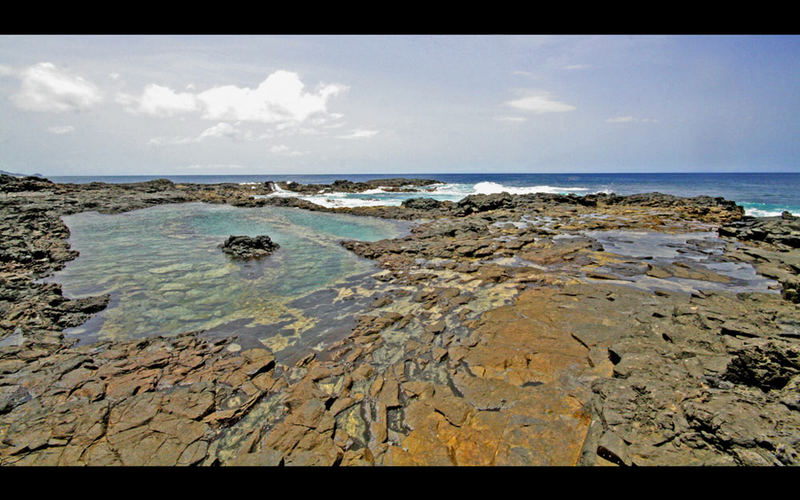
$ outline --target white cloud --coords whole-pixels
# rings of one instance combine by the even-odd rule
[[[340,119],[342,115],[327,112],[328,99],[347,90],[346,86],[338,84],[320,84],[314,92],[308,92],[297,73],[281,70],[272,73],[254,89],[232,85],[216,86],[199,93],[190,92],[195,89],[192,84],[187,85],[186,92],[176,92],[167,87],[151,84],[146,87],[142,95],[137,97],[121,93],[116,100],[131,112],[164,117],[181,113],[200,112],[203,119],[223,121],[249,121],[289,126],[296,125],[314,117],[316,126]]]
[[[52,126],[47,128],[48,132],[59,135],[69,133],[74,131],[75,127],[71,125],[66,125],[64,126]]]
[[[567,112],[576,109],[574,106],[552,99],[548,92],[538,91],[516,100],[508,101],[505,104],[520,110],[539,114],[555,112]]]
[[[121,75],[120,74],[116,72],[113,72],[109,74],[109,77],[113,80],[117,80],[119,79]]]
[[[291,150],[288,146],[282,145],[275,145],[270,147],[269,151],[274,154],[277,154],[285,156],[300,156],[308,153],[307,152],[303,152]]]
[[[527,121],[527,117],[515,116],[500,116],[493,118],[498,121],[514,122],[519,123]]]
[[[199,108],[195,95],[188,93],[177,93],[167,87],[154,84],[150,84],[145,87],[143,94],[139,97],[135,97],[128,94],[119,94],[117,98],[117,102],[123,105],[127,111],[138,114],[144,114],[159,117],[167,117],[182,113],[197,111]]]
[[[211,137],[224,137],[236,139],[242,136],[242,132],[233,125],[221,121],[220,123],[205,130],[195,139],[198,141]]]
[[[12,76],[17,74],[17,72],[12,68],[8,66],[2,65],[0,65],[0,76]]]
[[[94,84],[79,76],[71,74],[58,68],[53,63],[43,62],[28,67],[17,72],[10,72],[20,79],[21,83],[19,92],[12,97],[13,102],[20,108],[31,111],[44,112],[56,112],[79,111],[90,108],[102,100],[100,90]]]
[[[568,65],[564,67],[564,69],[569,70],[575,70],[586,69],[592,66],[585,64],[574,64],[572,65]]]
[[[198,170],[206,170],[213,171],[221,169],[230,170],[235,170],[242,169],[246,168],[246,166],[234,164],[207,164],[205,165],[195,164],[184,167],[185,169]]]
[[[618,116],[620,117],[609,118],[605,120],[608,123],[622,123],[631,122],[635,120],[634,117],[630,116]]]
[[[314,114],[327,114],[327,102],[329,98],[345,91],[347,87],[336,84],[321,85],[315,93],[304,92],[304,85],[296,73],[280,70],[271,74],[254,89],[237,87],[232,85],[215,87],[197,94],[197,99],[202,103],[204,110],[203,117],[207,119],[253,121],[266,123],[303,122]]]
[[[148,144],[159,146],[164,145],[177,145],[194,143],[198,143],[207,139],[216,138],[221,138],[239,141],[256,141],[272,138],[271,134],[267,133],[256,135],[250,130],[242,131],[239,127],[239,123],[232,124],[224,122],[221,122],[204,130],[196,136],[186,137],[171,137],[173,138],[159,137],[153,138],[148,141]]]
[[[313,126],[328,128],[337,128],[342,126],[346,123],[341,120],[344,116],[340,113],[328,113],[330,114],[315,117],[310,120],[310,124]]]
[[[164,137],[157,137],[151,138],[148,142],[148,144],[157,146],[170,145],[174,145],[187,144],[197,142],[197,137],[174,137],[170,138]]]
[[[657,123],[657,120],[649,118],[636,118],[632,116],[619,116],[617,117],[609,118],[605,120],[608,123],[630,123],[634,122],[643,123]]]
[[[341,136],[338,136],[338,138],[345,139],[356,139],[369,138],[373,137],[380,132],[376,130],[372,130],[356,129],[349,134]]]

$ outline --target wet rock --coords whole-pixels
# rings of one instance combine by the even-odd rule
[[[61,310],[68,312],[79,312],[87,314],[94,314],[106,308],[111,297],[107,294],[91,297],[86,298],[69,300],[61,303]]]
[[[466,215],[507,207],[513,203],[511,194],[504,192],[493,194],[482,194],[470,195],[456,203],[460,214]]]
[[[287,182],[278,182],[277,185],[283,189],[305,194],[317,194],[321,192],[339,192],[356,193],[378,188],[382,188],[388,191],[405,191],[404,187],[412,187],[429,186],[440,182],[432,179],[400,178],[388,178],[386,179],[375,179],[364,182],[354,182],[346,180],[336,180],[330,184],[301,184],[293,181]]]
[[[441,202],[432,198],[411,198],[403,201],[402,206],[409,209],[418,210],[425,210],[423,211],[434,210],[440,208],[442,204]]]
[[[277,243],[273,242],[266,234],[254,237],[244,236],[230,236],[221,246],[223,252],[236,259],[245,260],[256,259],[268,256],[280,247]]]
[[[775,217],[744,217],[740,220],[720,227],[718,232],[722,236],[731,236],[742,240],[764,242],[792,248],[800,248],[800,218],[787,214],[789,216],[783,215]]]
[[[694,231],[696,221],[725,225],[720,234],[743,234],[724,253],[776,277],[790,301],[800,268],[792,242],[795,219],[737,224],[743,209],[717,197],[682,198],[663,195],[478,195],[457,203],[410,200],[402,206],[329,209],[294,198],[251,198],[274,190],[274,186],[192,185],[158,181],[121,186],[32,183],[22,191],[7,190],[2,201],[0,265],[0,342],[21,332],[0,349],[0,464],[179,465],[205,464],[274,465],[398,464],[547,465],[617,463],[642,465],[789,464],[798,463],[798,421],[797,306],[775,294],[645,292],[602,281],[578,284],[585,271],[637,280],[643,272],[664,280],[679,276],[725,286],[725,280],[692,264],[671,266],[654,260],[604,257],[602,245],[581,233],[590,230]],[[294,206],[312,210],[407,219],[428,218],[407,237],[376,242],[342,242],[343,247],[375,261],[383,270],[376,278],[374,312],[361,317],[352,333],[337,346],[339,356],[317,350],[293,366],[280,366],[268,350],[229,348],[225,340],[210,344],[192,335],[157,341],[116,342],[72,348],[61,332],[65,326],[78,324],[105,306],[103,297],[68,301],[57,285],[34,282],[77,255],[66,244],[69,232],[58,217],[87,209],[110,213],[187,200],[247,206]],[[388,184],[338,182],[320,187],[290,186],[300,193],[329,189],[358,191]],[[709,256],[718,249],[699,239],[685,243],[690,253]],[[405,189],[402,179],[388,189]]]

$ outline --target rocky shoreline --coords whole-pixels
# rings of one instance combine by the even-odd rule
[[[134,184],[57,184],[38,177],[19,178],[4,175],[0,177],[0,265],[0,465],[784,465],[800,463],[800,261],[798,220],[790,215],[765,219],[748,218],[734,202],[712,197],[682,198],[655,193],[635,195],[473,195],[455,203],[416,198],[395,207],[325,208],[293,197],[253,197],[274,192],[274,183],[193,185],[160,180]],[[197,332],[175,332],[176,336],[75,346],[61,332],[81,324],[108,305],[109,296],[72,300],[62,296],[60,285],[36,283],[78,255],[68,245],[69,230],[59,217],[84,211],[117,213],[156,205],[197,201],[245,206],[290,206],[310,210],[420,221],[408,237],[375,242],[343,241],[342,246],[379,264],[377,293],[349,336],[291,366],[281,366],[268,349],[242,349],[233,338],[211,341]],[[387,184],[341,183],[334,186],[278,186],[301,193],[330,190],[359,192]],[[436,181],[397,179],[389,187],[424,186]]]

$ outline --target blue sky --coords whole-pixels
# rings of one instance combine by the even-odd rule
[[[96,175],[528,172],[629,172],[800,171],[800,36],[565,36],[0,36],[0,170],[49,175]]]

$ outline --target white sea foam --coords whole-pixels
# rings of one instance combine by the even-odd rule
[[[423,194],[426,193],[430,194],[434,196],[438,195],[453,196],[464,197],[470,194],[475,194],[472,184],[436,184],[429,186],[431,189],[428,191],[424,191]]]
[[[283,189],[276,183],[272,183],[274,190],[269,196],[289,197],[294,196],[298,196],[298,193],[288,190]]]
[[[305,200],[318,205],[330,208],[349,207],[379,206],[400,205],[403,200],[388,200],[355,198],[347,198],[345,193],[339,193],[343,196],[335,196],[331,195],[321,196],[299,197]]]
[[[320,192],[313,195],[305,195],[282,189],[275,183],[275,191],[267,196],[296,197],[328,208],[343,207],[376,206],[399,206],[405,199],[417,197],[429,197],[442,201],[448,200],[456,202],[470,195],[479,194],[491,194],[505,192],[512,194],[551,193],[579,193],[584,194],[590,189],[583,187],[564,187],[543,185],[520,187],[507,186],[493,182],[486,181],[473,184],[453,184],[441,183],[423,187],[418,187],[415,191],[407,192],[399,192],[387,191],[385,186],[381,186],[358,193],[332,192]]]
[[[767,210],[756,208],[745,208],[745,215],[757,217],[767,217],[780,216],[783,211],[777,210],[778,211],[772,210]]]
[[[780,216],[784,211],[788,211],[791,213],[797,213],[796,207],[785,207],[762,203],[742,202],[744,203],[739,203],[745,210],[745,215],[757,217],[771,217]]]
[[[524,187],[511,187],[489,181],[486,181],[475,184],[473,188],[476,194],[491,194],[505,192],[512,194],[552,193],[560,194],[562,193],[581,192],[588,191],[588,188],[578,187],[563,187],[543,185]]]

